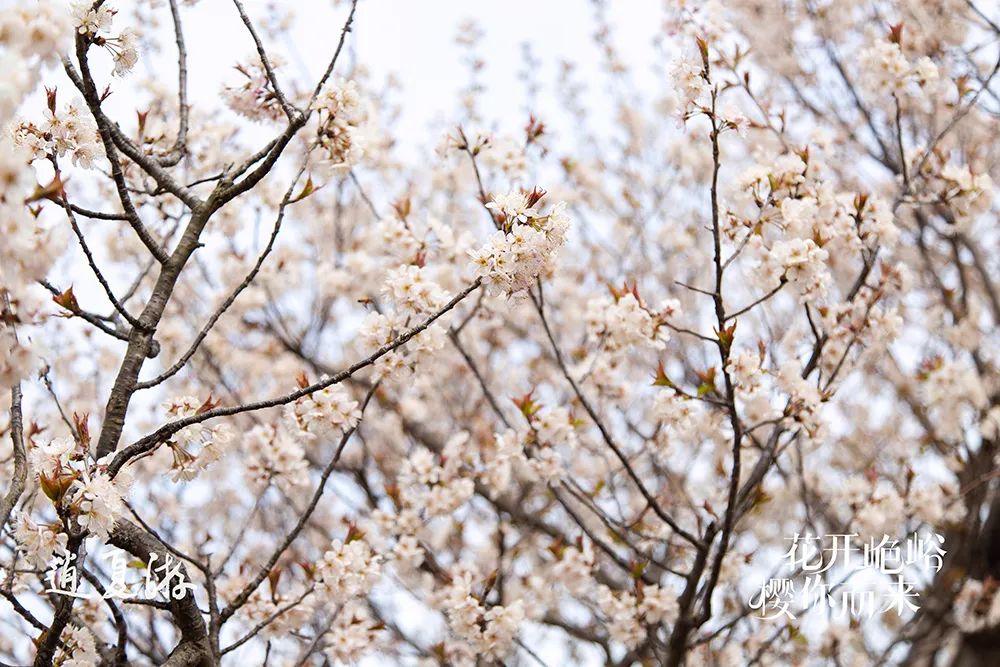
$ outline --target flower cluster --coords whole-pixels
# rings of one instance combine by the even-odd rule
[[[665,325],[667,314],[674,314],[678,305],[674,302],[666,302],[658,312],[652,310],[641,300],[637,289],[626,287],[622,289],[611,288],[611,298],[602,298],[592,299],[587,306],[587,327],[590,334],[601,341],[602,346],[609,352],[616,352],[637,347],[642,347],[653,350],[664,349],[670,335]]]
[[[28,454],[31,470],[41,489],[54,505],[67,515],[74,517],[80,528],[106,539],[114,527],[125,508],[124,498],[128,493],[133,480],[130,470],[121,470],[113,479],[106,473],[110,456],[94,462],[88,453],[89,437],[85,418],[78,418],[76,426],[79,439],[57,438],[43,444],[34,444]],[[66,546],[65,535],[61,535],[57,526],[38,524],[26,515],[22,515],[18,531],[18,540],[33,558],[37,561]]]
[[[638,612],[636,595],[626,592],[616,592],[603,585],[598,592],[597,602],[605,617],[605,621],[609,635],[617,641],[630,648],[637,646],[646,636]]]
[[[328,86],[315,102],[313,108],[319,112],[318,142],[325,152],[325,159],[331,168],[339,169],[349,168],[364,159],[370,139],[372,112],[371,104],[363,98],[355,81],[340,80]]]
[[[392,551],[394,562],[398,570],[401,566],[405,570],[415,571],[425,560],[425,553],[417,538],[411,535],[401,535],[398,539]]]
[[[986,407],[990,403],[982,380],[970,362],[963,359],[947,360],[940,357],[934,357],[924,361],[918,373],[918,379],[925,403],[935,416],[935,426],[939,435],[950,440],[960,438],[967,423],[977,411]]]
[[[124,28],[118,36],[111,37],[101,33],[109,33],[117,10],[106,3],[96,3],[89,0],[76,0],[72,6],[72,17],[79,33],[85,36],[95,44],[104,48],[112,55],[114,66],[113,73],[117,76],[123,76],[132,70],[138,59],[138,34],[130,28]]]
[[[505,606],[497,605],[485,606],[479,598],[472,594],[473,580],[469,572],[465,572],[455,578],[445,593],[444,609],[452,632],[476,652],[497,659],[501,659],[507,656],[513,648],[513,644],[520,631],[520,627],[525,618],[525,604],[523,600],[518,600]]]
[[[800,424],[807,435],[817,441],[821,440],[826,434],[827,426],[821,414],[824,403],[828,397],[824,396],[815,384],[802,377],[800,364],[790,359],[779,366],[776,376],[776,386],[788,395],[790,407],[789,411],[796,422]]]
[[[274,89],[263,65],[256,59],[251,59],[246,62],[233,66],[242,77],[242,81],[237,85],[225,85],[222,90],[222,96],[231,110],[248,119],[256,121],[276,121],[283,117],[283,111],[279,97]],[[270,60],[273,70],[279,69],[283,62],[273,56]]]
[[[370,652],[382,626],[372,618],[367,606],[357,600],[344,605],[336,616],[330,628],[325,634],[325,654],[332,662],[340,664],[353,664],[360,660],[365,654]]]
[[[342,604],[354,598],[366,595],[380,578],[382,557],[374,552],[365,540],[353,534],[348,537],[347,542],[335,541],[316,566],[316,577],[321,589],[330,600],[338,604]]]
[[[83,35],[94,35],[109,32],[115,15],[117,11],[107,3],[96,3],[89,0],[77,0],[72,4],[71,11],[73,20],[78,32]]]
[[[286,586],[282,583],[286,578],[280,576],[281,568],[274,570],[274,576],[268,579],[270,591],[261,586],[252,594],[240,611],[243,618],[254,627],[261,625],[261,634],[268,639],[279,640],[285,633],[294,631],[308,623],[314,615],[318,601],[310,595],[305,583],[295,582]],[[231,599],[237,595],[250,583],[245,573],[227,580],[219,592],[220,596],[226,599]]]
[[[420,363],[428,359],[445,345],[447,333],[441,325],[434,323],[408,342],[404,347],[400,347],[380,357],[374,366],[380,379],[400,380],[410,375]],[[414,323],[403,313],[384,313],[372,312],[367,315],[359,330],[359,336],[366,344],[366,348],[373,351],[391,344]],[[435,292],[432,288],[416,300],[408,302],[415,306],[432,299],[437,299]]]
[[[44,122],[39,125],[29,122],[21,122],[14,130],[15,143],[26,147],[31,152],[33,159],[45,159],[70,155],[74,165],[87,169],[94,168],[95,162],[104,154],[96,124],[89,114],[84,112],[81,103],[77,101],[67,105],[63,111],[57,111],[55,91],[49,94],[49,103]]]
[[[544,216],[538,211],[537,206],[543,195],[544,191],[534,190],[532,192],[514,191],[504,195],[496,195],[485,205],[493,212],[499,228],[482,248],[469,252],[477,274],[492,293],[514,294],[531,286],[536,278],[554,269],[557,251],[565,242],[569,221],[563,202],[558,203]]]
[[[656,442],[658,452],[664,460],[668,460],[677,442],[689,443],[698,442],[704,437],[705,417],[705,410],[700,402],[692,400],[673,391],[663,391],[656,394],[651,406],[650,415],[654,422],[661,425]]]
[[[528,165],[524,145],[513,137],[508,135],[503,135],[496,137],[491,137],[489,142],[485,144],[481,153],[485,164],[499,170],[512,181],[516,181],[525,175]],[[444,141],[448,141],[447,134]]]
[[[131,71],[138,61],[138,34],[130,28],[124,28],[117,37],[105,39],[102,45],[112,54],[114,65],[113,74],[117,76],[123,76]]]
[[[37,2],[7,6],[0,16],[0,42],[5,48],[0,58],[4,63],[5,76],[0,88],[0,118],[6,119],[20,98],[25,87],[17,84],[27,84],[28,62],[20,63],[21,76],[15,68],[15,59],[22,58],[26,60],[36,58],[47,64],[58,62],[59,56],[67,50],[72,28],[64,5],[54,0],[42,0]]]
[[[727,237],[742,245],[742,251],[758,260],[752,271],[756,284],[764,291],[773,290],[788,282],[804,302],[825,303],[833,278],[832,266],[836,261],[836,254],[843,251],[854,253],[879,247],[891,247],[899,236],[891,208],[880,198],[864,193],[837,192],[828,181],[818,159],[807,150],[778,155],[771,165],[756,165],[748,169],[735,181],[734,207],[730,212],[723,230]],[[747,216],[740,208],[744,205],[755,212]]]
[[[68,536],[61,530],[61,526],[41,523],[35,523],[28,514],[22,513],[19,518],[14,534],[16,540],[26,559],[36,567],[42,569],[48,568],[54,555],[64,553],[68,542]]]
[[[994,190],[993,181],[989,174],[982,173],[978,174],[973,173],[968,165],[959,166],[954,164],[949,164],[940,172],[940,177],[947,184],[940,196],[951,205],[962,227],[968,230],[968,225],[963,223],[970,220],[974,220],[977,216],[990,210],[993,200]]]
[[[29,452],[29,464],[34,476],[54,478],[61,474],[70,464],[71,457],[75,460],[81,459],[81,454],[77,449],[77,443],[71,438],[56,438],[45,443],[37,443]]]
[[[858,67],[861,74],[862,85],[873,95],[883,95],[887,93],[900,94],[907,92],[909,88],[924,89],[932,89],[938,82],[940,77],[937,65],[928,57],[924,56],[911,63],[904,53],[899,40],[890,38],[877,41],[871,46],[862,50],[858,55]]]
[[[954,617],[956,625],[965,633],[976,633],[988,628],[994,628],[1000,625],[1000,595],[998,595],[998,581],[991,579],[984,581],[967,578],[955,600]]]
[[[509,429],[494,434],[492,441],[480,451],[480,475],[484,483],[496,494],[505,493],[513,482],[528,483],[556,484],[565,474],[564,460],[572,458],[579,445],[579,439],[575,429],[577,424],[569,411],[565,408],[544,406],[537,402],[530,394],[514,400],[527,422],[528,428]]]
[[[54,660],[54,664],[64,667],[91,667],[98,664],[101,657],[97,650],[97,646],[94,636],[91,631],[82,627],[71,625],[64,630],[61,639],[61,646]]]
[[[175,481],[193,479],[203,470],[220,459],[234,436],[228,424],[223,423],[211,426],[202,422],[185,426],[178,430],[168,444],[173,455],[172,472]],[[204,401],[192,396],[184,396],[169,400],[164,405],[168,414],[177,419],[199,415],[217,406],[211,397]]]
[[[254,427],[246,435],[242,442],[243,452],[245,456],[245,476],[254,488],[263,489],[273,482],[284,491],[305,486],[308,482],[308,467],[301,444],[280,425],[262,424]]]
[[[956,228],[963,233],[973,232],[973,226],[980,216],[991,209],[994,199],[995,188],[991,176],[987,173],[975,173],[968,164],[961,165],[948,161],[947,156],[934,153],[923,163],[920,175],[925,181],[927,190],[938,200],[947,203],[952,212]]]
[[[37,293],[37,281],[44,279],[49,269],[65,248],[65,236],[38,219],[38,211],[27,206],[42,189],[28,165],[34,156],[32,149],[11,138],[5,130],[0,138],[0,235],[3,239],[0,249],[0,388],[10,387],[28,374],[36,358],[30,346],[30,331],[27,327],[41,320],[47,300]],[[27,7],[6,8],[0,19],[0,67],[4,74],[0,79],[0,126],[7,127],[20,104],[35,84],[40,63],[47,63],[58,57],[69,28],[62,9],[49,2],[39,2]],[[86,126],[86,122],[78,118],[77,127]],[[20,133],[14,128],[14,138]]]
[[[569,547],[556,544],[549,550],[558,558],[550,569],[552,583],[562,584],[570,595],[579,595],[584,593],[589,586],[589,579],[592,573],[595,561],[595,556],[592,547],[589,542],[576,547]]]
[[[402,463],[398,476],[400,485],[398,499],[403,508],[412,509],[418,516],[421,512],[427,519],[449,515],[467,502],[474,494],[474,480],[460,474],[461,456],[455,451],[440,466],[430,451],[418,447]],[[446,449],[450,450],[458,450],[460,445],[466,441],[466,437],[451,439]]]
[[[792,238],[786,241],[778,241],[773,244],[760,268],[764,274],[772,276],[768,282],[772,284],[786,279],[796,286],[804,299],[820,300],[826,296],[829,276],[825,269],[825,262],[829,256],[827,251],[819,246],[811,239]],[[777,282],[772,278],[777,275]]]
[[[80,479],[74,481],[70,491],[75,491],[73,503],[76,510],[78,524],[92,534],[107,539],[125,508],[123,493],[127,493],[127,486],[130,482],[126,475],[118,475],[113,481],[107,474],[100,472],[90,473],[84,469]]]
[[[730,356],[726,369],[741,392],[746,395],[753,395],[761,388],[763,377],[766,372],[763,366],[763,354],[747,351],[742,351]]]
[[[286,419],[307,439],[322,439],[335,436],[348,431],[356,426],[361,417],[361,412],[358,402],[352,398],[347,389],[337,383],[302,397],[286,408],[285,413]]]
[[[498,494],[506,492],[514,481],[533,482],[537,481],[552,482],[559,479],[564,472],[562,463],[554,448],[546,446],[527,450],[524,444],[530,440],[533,434],[509,429],[504,432],[495,434],[494,450],[484,455],[483,470],[481,474],[484,482]]]
[[[671,73],[676,105],[680,115],[683,119],[694,110],[705,107],[709,103],[708,98],[711,88],[709,81],[704,75],[704,66],[699,54],[687,51],[676,58],[672,64]]]
[[[447,295],[436,283],[428,279],[426,268],[410,264],[401,266],[390,271],[386,279],[383,291],[394,303],[399,312],[416,314],[433,312],[442,306],[447,300]]]
[[[28,374],[35,363],[35,357],[29,347],[21,344],[11,328],[0,329],[0,387],[11,387]]]

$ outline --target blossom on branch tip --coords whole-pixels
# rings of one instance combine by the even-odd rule
[[[494,213],[500,228],[495,231],[486,245],[469,252],[477,274],[491,292],[511,294],[527,289],[536,278],[549,272],[554,268],[557,252],[565,243],[569,222],[564,202],[556,203],[545,216],[539,212],[537,204],[542,195],[537,192],[528,193],[514,191],[505,195],[496,195],[485,205]]]

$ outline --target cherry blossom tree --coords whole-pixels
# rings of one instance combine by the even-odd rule
[[[993,181],[1000,170],[1000,12],[979,0],[736,0],[664,3],[650,86],[620,54],[608,5],[593,3],[595,71],[564,65],[552,81],[540,77],[535,52],[526,48],[522,107],[486,108],[481,28],[463,24],[457,44],[470,76],[435,149],[401,157],[393,125],[408,97],[347,55],[366,2],[336,2],[328,56],[311,80],[281,53],[294,9],[233,1],[229,15],[245,49],[214,92],[190,87],[185,1],[18,0],[0,13],[0,383],[10,399],[0,417],[0,661],[41,665],[407,664],[422,665],[992,665],[1000,662],[1000,338],[1000,235]],[[905,585],[899,610],[864,617],[830,613],[837,580],[812,604],[764,619],[753,597],[798,536],[852,536],[861,542],[920,533],[938,540],[937,568]],[[538,89],[558,97],[561,116],[530,108]],[[174,59],[152,79],[137,76],[137,63]],[[801,587],[812,567],[805,559],[785,580]],[[595,92],[612,113],[593,113]]]

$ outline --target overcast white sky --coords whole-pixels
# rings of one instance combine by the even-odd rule
[[[369,68],[377,82],[394,73],[403,84],[403,115],[395,132],[404,149],[435,144],[440,133],[453,123],[459,103],[459,91],[469,78],[455,39],[461,25],[472,17],[485,32],[480,51],[487,65],[481,79],[486,87],[483,99],[486,121],[507,129],[520,128],[525,120],[524,88],[516,79],[523,66],[521,45],[528,41],[541,64],[543,89],[552,87],[559,62],[566,59],[578,64],[581,75],[596,74],[600,56],[592,39],[595,27],[593,3],[587,0],[360,0],[350,43],[357,61]],[[196,104],[200,96],[217,95],[221,80],[233,81],[230,66],[252,53],[253,46],[231,2],[224,0],[203,0],[193,7],[182,7],[191,64],[191,98]],[[268,49],[286,57],[288,68],[297,75],[307,66],[313,81],[320,75],[336,45],[349,3],[314,0],[280,3],[249,0],[244,4],[251,18],[266,16],[269,5],[293,10],[297,19],[287,39],[264,38]],[[665,69],[669,64],[656,62],[651,41],[662,25],[660,0],[632,0],[609,5],[615,44],[624,60],[646,73],[653,67]],[[559,101],[543,94],[538,111],[550,114]],[[156,67],[157,76],[172,76],[172,69]],[[163,57],[174,59],[171,49]]]

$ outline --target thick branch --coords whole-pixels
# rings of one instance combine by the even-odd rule
[[[27,464],[26,451],[23,434],[22,395],[20,383],[13,385],[11,390],[10,431],[14,461],[14,470],[8,491],[0,502],[0,534],[6,525],[12,510],[24,491],[27,477]]]
[[[181,635],[181,640],[164,665],[185,665],[195,667],[209,667],[214,664],[206,627],[193,595],[189,593],[179,600],[171,595],[168,605],[175,624]],[[156,553],[160,559],[164,559],[169,550],[159,539],[141,529],[126,519],[119,518],[109,538],[109,543],[127,551],[148,564],[152,553]],[[180,565],[182,575],[187,581],[187,574],[184,566]]]

